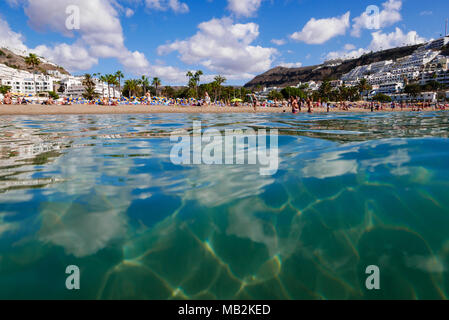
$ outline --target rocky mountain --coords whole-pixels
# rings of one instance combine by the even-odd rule
[[[29,67],[25,62],[25,57],[5,48],[0,48],[0,64],[3,64],[11,68],[32,72],[32,68]],[[53,70],[57,70],[64,74],[70,74],[62,67],[46,62],[42,58],[42,61],[38,68],[38,71],[45,74],[48,71]]]
[[[254,89],[258,86],[267,87],[278,87],[295,86],[300,82],[331,80],[338,80],[344,75],[356,67],[386,60],[395,60],[412,54],[421,45],[412,45],[414,46],[409,46],[397,48],[371,53],[366,54],[356,59],[346,60],[341,64],[337,66],[332,66],[320,65],[297,68],[291,68],[277,67],[268,71],[265,73],[258,76],[245,85],[246,88]]]

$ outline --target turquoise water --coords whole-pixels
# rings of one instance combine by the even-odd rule
[[[449,291],[449,112],[420,114],[264,115],[168,115],[0,117],[0,299],[376,299],[446,299]],[[170,132],[181,129],[191,129],[193,120],[202,122],[204,128],[254,128],[278,128],[280,168],[274,176],[260,176],[258,166],[176,166],[170,160]],[[68,265],[77,265],[81,272],[81,290],[67,291],[65,270]],[[381,290],[367,291],[365,268],[377,264],[381,273]]]

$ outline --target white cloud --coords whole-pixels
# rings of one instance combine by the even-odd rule
[[[0,35],[1,33],[0,42],[0,47],[4,47],[12,49],[17,52],[22,51],[27,51],[27,47],[23,44],[24,38],[22,35],[11,30],[9,25],[6,21],[1,19],[1,16],[0,19]]]
[[[135,13],[134,10],[130,9],[131,8],[127,8],[125,12],[125,16],[128,18],[132,17],[134,14]]]
[[[271,42],[272,43],[276,45],[281,46],[286,44],[286,40],[282,39],[272,39]]]
[[[423,43],[427,40],[419,36],[416,31],[411,31],[407,33],[403,33],[403,32],[400,28],[396,28],[395,31],[387,34],[381,33],[380,31],[372,33],[373,38],[371,43],[369,47],[370,50],[375,51],[382,49],[387,49],[407,45],[411,45]]]
[[[430,256],[425,256],[416,255],[412,256],[404,256],[405,263],[408,268],[412,268],[418,270],[428,273],[443,273],[447,271],[447,269],[443,262],[439,258],[432,255]]]
[[[360,48],[356,50],[345,50],[329,52],[326,56],[326,59],[330,60],[342,58],[347,59],[357,58],[368,52],[365,48]]]
[[[253,16],[257,11],[260,7],[262,0],[228,0],[228,9],[236,15],[238,16],[249,17]]]
[[[345,35],[347,30],[350,26],[350,11],[340,17],[336,17],[316,20],[315,17],[308,21],[308,22],[300,32],[296,32],[291,35],[291,38],[297,41],[301,41],[310,44],[322,44],[335,37],[341,35]]]
[[[98,63],[98,58],[92,57],[87,49],[82,45],[76,44],[72,45],[62,43],[53,47],[49,47],[45,45],[41,45],[30,51],[34,52],[40,56],[44,57],[52,62],[57,63],[62,65],[69,70],[87,70],[91,68]]]
[[[345,160],[344,157],[346,154],[359,150],[355,147],[348,150],[339,151],[335,152],[324,153],[316,160],[307,162],[305,166],[302,170],[302,174],[304,178],[311,178],[324,179],[342,176],[350,174],[356,174],[358,171],[358,164],[356,160]]]
[[[60,43],[53,46],[40,45],[33,49],[29,48],[24,44],[22,35],[12,32],[5,21],[0,20],[0,32],[8,37],[2,37],[1,42],[20,50],[34,52],[66,68],[70,71],[77,71],[88,70],[98,64],[100,58],[115,58],[124,66],[126,71],[139,75],[145,74],[160,77],[163,81],[180,83],[184,84],[186,80],[184,71],[173,67],[152,65],[148,61],[143,53],[137,51],[133,52],[127,49],[124,43],[124,36],[117,9],[107,0],[59,0],[55,2],[51,0],[22,0],[19,4],[24,6],[31,26],[39,30],[45,31],[47,29],[75,38],[74,44]],[[81,10],[81,29],[74,33],[65,28],[65,8],[69,3],[78,5]],[[175,2],[167,2],[173,6]],[[100,15],[103,19],[97,19]]]
[[[61,43],[52,47],[45,45],[40,45],[35,48],[29,48],[24,44],[22,35],[11,30],[7,22],[0,18],[0,32],[3,36],[0,41],[0,47],[7,47],[22,55],[25,52],[33,52],[55,63],[59,64],[72,71],[88,70],[95,66],[99,61],[99,57],[92,54],[85,42],[79,40],[72,44]],[[159,77],[164,81],[179,84],[185,84],[186,80],[185,71],[170,66],[150,65],[143,54],[139,52],[131,52],[125,49],[125,53],[118,56],[121,63],[125,66],[128,71],[137,75],[145,74]],[[108,47],[104,46],[102,49],[97,47],[97,54],[102,50],[106,50],[100,55],[111,55],[107,53]]]
[[[177,13],[185,13],[189,12],[189,8],[187,4],[179,1],[180,0],[145,0],[145,3],[148,8],[157,10],[162,11],[166,11],[170,9]]]
[[[355,45],[351,44],[346,44],[344,47],[345,50],[348,51],[353,50],[357,47]]]
[[[67,254],[80,258],[89,256],[95,254],[106,247],[112,242],[125,236],[127,227],[126,218],[119,210],[112,209],[108,211],[100,212],[87,212],[72,210],[71,209],[61,217],[56,218],[54,213],[44,211],[43,216],[42,230],[39,234],[39,240],[45,243],[50,243],[54,245],[63,247]],[[57,223],[55,223],[54,219],[57,219]]]
[[[126,48],[119,13],[125,15],[132,15],[116,1],[102,0],[60,0],[56,2],[49,0],[9,0],[10,4],[24,7],[25,12],[29,19],[29,23],[33,28],[44,32],[48,30],[73,38],[73,43],[58,43],[53,45],[43,44],[33,49],[26,46],[22,35],[11,30],[7,22],[0,19],[1,45],[21,51],[34,52],[71,71],[80,71],[92,69],[102,58],[115,58],[124,66],[125,71],[138,75],[143,74],[160,77],[164,82],[174,84],[186,84],[186,71],[172,66],[166,66],[161,62],[155,65],[149,63],[144,54],[137,51],[133,52]],[[251,79],[255,75],[249,72],[257,72],[264,71],[270,68],[274,53],[278,52],[274,49],[249,45],[259,34],[257,24],[234,25],[230,19],[212,21],[202,24],[204,30],[200,29],[201,36],[212,41],[212,46],[208,49],[210,60],[207,55],[195,57],[205,66],[209,66],[210,70],[222,74],[229,80]],[[81,11],[81,29],[74,32],[66,29],[65,24],[66,15],[65,10],[68,4],[78,5]],[[179,1],[160,1],[161,6],[166,3],[170,9],[176,10]],[[204,75],[203,79],[208,81],[213,79],[216,73]],[[219,29],[222,33],[218,35],[212,34]],[[142,4],[141,0],[135,0],[134,4]],[[192,52],[190,56],[194,57],[196,53]],[[98,20],[99,15],[104,18]],[[249,65],[241,68],[245,63]],[[204,32],[208,29],[211,33]]]
[[[424,11],[420,12],[420,15],[423,16],[428,16],[433,15],[433,12],[431,11]]]
[[[145,69],[141,69],[144,74],[149,74],[155,77],[159,77],[164,81],[176,85],[185,85],[187,81],[186,75],[186,71],[170,66],[153,65]]]
[[[401,29],[397,28],[393,32],[389,33],[383,33],[379,31],[372,33],[372,40],[370,44],[367,48],[362,48],[356,49],[352,44],[348,44],[344,46],[343,50],[331,52],[327,54],[326,59],[346,58],[356,58],[362,55],[371,51],[375,51],[384,50],[396,47],[401,47],[407,45],[413,45],[423,43],[427,40],[419,36],[416,31],[411,31],[405,34]]]
[[[296,62],[298,63],[283,63],[279,64],[280,67],[291,68],[298,68],[302,67],[303,64],[300,62]]]
[[[238,24],[234,24],[232,19],[228,18],[214,19],[201,23],[198,27],[198,32],[192,37],[182,41],[177,41],[158,47],[158,54],[163,55],[176,51],[180,53],[180,59],[185,63],[191,65],[201,65],[211,71],[223,74],[238,74],[246,77],[250,73],[256,73],[268,70],[270,68],[276,54],[277,50],[273,48],[267,48],[251,45],[259,35],[259,27],[256,23]]]
[[[402,7],[402,0],[389,0],[382,4],[383,8],[379,13],[378,22],[377,26],[372,25],[373,22],[372,15],[365,12],[360,16],[353,19],[354,24],[352,28],[351,35],[356,37],[360,37],[362,29],[371,29],[375,28],[380,29],[393,25],[398,22],[402,20],[400,11]]]
[[[73,44],[60,43],[53,46],[41,45],[31,50],[72,71],[88,70],[98,63],[98,58],[117,58],[125,68],[134,70],[140,67],[148,67],[149,63],[143,53],[129,51],[124,44],[124,36],[115,1],[103,0],[22,0],[16,4],[23,5],[30,24],[34,29],[42,31],[50,30],[76,39]],[[67,29],[66,24],[67,15],[66,8],[70,5],[77,5],[80,10],[80,29],[75,32]]]

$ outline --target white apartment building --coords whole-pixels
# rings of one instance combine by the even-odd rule
[[[85,89],[82,83],[82,78],[80,77],[69,77],[65,78],[60,81],[60,85],[63,89],[62,95],[69,98],[81,98],[83,94],[85,91]]]
[[[389,95],[395,94],[401,92],[404,88],[404,83],[400,82],[396,82],[398,83],[385,83],[378,86],[380,87],[376,90],[376,94],[379,93]]]
[[[342,80],[346,82],[347,81],[356,81],[364,77],[365,73],[367,69],[367,66],[358,66],[350,71],[350,72],[342,76]]]
[[[389,70],[389,67],[393,64],[393,60],[385,60],[387,61],[382,61],[375,63],[369,65],[359,66],[355,68],[348,73],[344,75],[343,74],[342,80],[345,81],[357,81],[367,76],[377,74]]]
[[[445,36],[445,37],[440,38],[433,41],[429,43],[426,47],[428,49],[440,49],[444,46],[449,43],[449,36]]]
[[[314,81],[310,81],[304,84],[308,85],[307,86],[309,91],[316,91],[320,89],[322,82],[320,81],[316,82]]]
[[[0,84],[2,85],[11,87],[11,92],[15,93],[24,94],[33,94],[43,92],[53,91],[55,79],[51,76],[41,75],[34,75],[31,73],[26,71],[14,69],[0,63]]]
[[[60,85],[64,88],[63,96],[70,98],[82,98],[85,91],[85,88],[83,84],[83,77],[75,77],[71,76],[63,79],[60,81]],[[120,98],[120,91],[112,86],[108,87],[107,83],[100,82],[98,79],[94,79],[96,86],[95,91],[99,97],[109,98]]]
[[[49,75],[56,78],[61,79],[67,76],[68,75],[63,74],[58,70],[48,70],[47,73]]]
[[[449,71],[447,70],[438,70],[440,71],[432,72],[424,72],[421,74],[420,85],[424,85],[432,81],[436,81],[441,84],[448,86],[449,86]]]
[[[405,78],[409,81],[414,81],[419,79],[420,73],[424,66],[437,58],[440,52],[432,49],[428,49],[424,46],[420,46],[412,55],[397,59],[395,63],[391,60],[383,61],[367,65],[356,67],[342,77],[342,81],[357,81],[365,77],[371,85],[377,85],[388,84],[398,82],[403,82]],[[440,61],[444,64],[444,60]]]
[[[360,82],[360,80],[355,80],[351,81],[344,81],[344,85],[347,87],[351,87],[358,86]]]
[[[404,82],[404,79],[407,79],[409,81],[416,80],[419,78],[420,72],[418,71],[414,71],[412,72],[403,72],[405,73],[397,72],[393,73],[391,72],[387,72],[368,77],[368,82],[372,85],[381,85],[385,83],[400,82]]]
[[[443,56],[439,58],[437,63],[440,68],[445,71],[447,71],[449,68],[449,57],[447,57]]]
[[[71,98],[82,98],[85,89],[82,83],[84,77],[77,77],[64,75],[59,70],[48,71],[48,75],[34,75],[30,72],[14,69],[0,63],[0,84],[2,85],[11,87],[11,92],[19,94],[32,95],[42,92],[55,91],[55,84],[58,83],[64,88],[63,96]],[[94,79],[96,86],[95,90],[99,97],[104,97],[119,98],[121,95],[118,89],[110,85],[109,89],[107,84],[99,81],[98,79]]]
[[[449,64],[449,59],[448,57],[439,55],[432,61],[423,68],[425,72],[430,71],[434,71],[441,70],[445,71],[448,70]]]
[[[438,101],[437,97],[438,99],[437,93],[433,92],[425,92],[420,94],[416,97],[412,97],[407,94],[404,93],[400,94],[394,94],[390,95],[390,96],[394,102],[411,101],[417,101],[434,103]]]
[[[323,63],[326,67],[335,67],[340,65],[345,61],[342,59],[331,59],[333,60],[328,60]]]
[[[373,73],[379,73],[389,69],[388,68],[393,64],[393,61],[391,60],[385,60],[387,61],[382,61],[369,65],[368,72]]]
[[[4,79],[1,79],[1,83],[3,86],[7,86],[11,87],[11,93],[20,93],[25,95],[38,93],[43,92],[54,91],[54,83],[52,78],[48,76],[39,75],[34,78],[33,77],[29,78],[20,78],[16,77]]]
[[[330,81],[330,84],[332,88],[338,88],[342,86],[343,86],[344,82],[341,80],[332,80],[334,81]]]
[[[440,52],[439,51],[429,50],[424,47],[420,47],[420,48],[416,50],[413,54],[404,58],[395,65],[394,68],[399,69],[407,68],[412,67],[420,67],[424,65],[425,65],[433,60],[438,56]]]

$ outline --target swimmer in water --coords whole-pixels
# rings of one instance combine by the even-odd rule
[[[292,98],[292,113],[295,114],[299,113],[300,111],[299,107],[298,102],[295,98]]]

